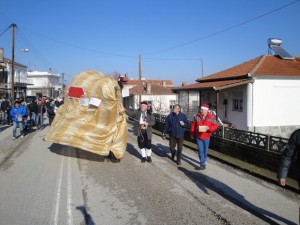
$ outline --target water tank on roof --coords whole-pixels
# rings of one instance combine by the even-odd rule
[[[280,45],[282,44],[282,40],[277,38],[269,38],[268,41],[268,46],[273,45],[281,46]]]

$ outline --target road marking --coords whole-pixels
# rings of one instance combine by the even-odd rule
[[[61,156],[60,164],[60,168],[58,180],[57,190],[55,206],[55,212],[53,220],[53,223],[50,223],[56,225],[58,224],[58,219],[60,203],[61,192],[62,178],[63,172],[64,158],[65,157]]]
[[[68,177],[67,194],[67,206],[68,220],[68,224],[71,225],[73,224],[72,209],[71,205],[72,195],[72,178],[71,161],[71,157],[69,153],[68,156]],[[69,150],[68,152],[70,152]]]

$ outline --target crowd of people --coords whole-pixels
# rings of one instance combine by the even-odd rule
[[[17,128],[19,128],[20,138],[24,137],[24,133],[30,129],[41,129],[43,125],[43,121],[45,114],[49,119],[50,127],[59,107],[63,104],[62,98],[50,99],[45,97],[33,99],[28,105],[24,99],[16,99],[12,107],[6,97],[1,98],[1,125],[13,125],[13,140],[16,139]],[[144,101],[140,103],[140,107],[137,111],[126,110],[126,114],[134,120],[134,133],[137,137],[137,141],[141,154],[141,163],[152,162],[151,153],[152,155],[152,126],[155,125],[155,119],[152,111],[152,107],[150,103]],[[210,113],[208,104],[203,104],[199,107],[199,111],[194,117],[190,125],[190,133],[191,139],[196,139],[198,150],[199,161],[200,167],[196,169],[206,170],[206,162],[211,134],[217,130],[218,126],[215,116]],[[169,144],[171,155],[171,159],[174,160],[176,155],[176,161],[177,165],[181,165],[181,158],[185,133],[188,123],[186,115],[181,112],[181,105],[175,104],[172,111],[166,118],[162,131],[162,137],[165,141],[167,133],[169,137]],[[285,186],[288,172],[292,159],[300,150],[300,128],[290,135],[289,143],[285,146],[279,168],[278,175],[279,184]]]
[[[51,125],[56,113],[57,109],[63,104],[63,100],[61,98],[51,99],[44,97],[38,97],[28,103],[23,99],[15,99],[12,106],[5,96],[1,100],[1,125],[13,125],[13,135],[12,139],[15,140],[17,137],[17,130],[19,127],[20,138],[24,137],[25,132],[29,131],[30,129],[37,130],[43,128],[43,121],[46,116],[49,118],[49,125]]]

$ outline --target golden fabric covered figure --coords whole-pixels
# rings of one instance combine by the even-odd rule
[[[116,159],[121,159],[125,154],[127,143],[127,127],[125,110],[122,104],[122,99],[121,90],[116,80],[96,71],[90,70],[79,74],[72,78],[70,86],[65,94],[64,104],[60,106],[49,130],[45,138],[45,140],[86,150],[103,156],[114,155]]]

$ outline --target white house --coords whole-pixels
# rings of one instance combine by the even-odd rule
[[[50,68],[49,71],[28,71],[27,75],[29,80],[31,81],[33,85],[27,88],[27,95],[30,96],[46,96],[54,98],[57,97],[61,97],[63,96],[64,82],[64,74],[62,73],[53,73]]]
[[[126,84],[124,85],[123,89],[123,93],[126,92],[128,93],[126,97],[123,98],[123,103],[125,108],[129,108],[138,109],[140,101],[146,101],[152,104],[153,111],[154,113],[167,114],[169,113],[172,106],[177,103],[176,94],[173,93],[170,87],[173,87],[173,82],[169,80],[128,80]]]
[[[196,80],[199,83],[171,89],[177,93],[179,104],[188,104],[195,107],[189,110],[197,111],[199,104],[208,103],[216,112],[218,117],[227,124],[236,128],[266,134],[277,136],[288,137],[295,129],[300,128],[300,65],[300,57],[283,58],[278,55],[263,55],[236,66],[200,79]],[[197,106],[194,106],[196,100],[199,101]],[[193,115],[187,113],[191,120]]]
[[[27,66],[24,65],[17,62],[14,62],[14,94],[15,98],[25,99],[27,88],[27,87],[31,85],[31,83],[27,78]],[[2,64],[0,74],[0,89],[1,89],[0,93],[4,96],[11,98],[12,82],[12,64],[11,60],[7,59],[4,58],[3,62],[0,64]]]

